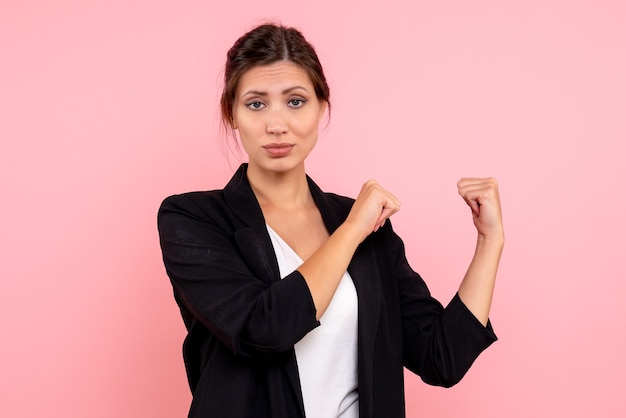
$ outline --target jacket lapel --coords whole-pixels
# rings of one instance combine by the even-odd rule
[[[242,254],[246,254],[248,267],[254,275],[270,283],[280,280],[280,272],[271,241],[268,234],[263,214],[259,204],[252,190],[246,175],[247,165],[243,163],[224,189],[224,197],[228,205],[239,222],[235,227],[234,237]]]

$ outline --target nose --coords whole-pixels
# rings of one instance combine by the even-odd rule
[[[284,134],[288,132],[288,125],[287,120],[285,116],[281,110],[277,109],[271,111],[267,113],[266,130],[267,133],[273,135],[279,135]]]

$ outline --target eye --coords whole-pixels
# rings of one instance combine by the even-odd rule
[[[265,107],[265,104],[259,101],[251,101],[253,102],[248,102],[246,105],[246,107],[252,110],[259,110]]]
[[[302,98],[296,98],[289,100],[288,105],[288,106],[294,108],[299,108],[303,106],[306,102],[306,100]]]

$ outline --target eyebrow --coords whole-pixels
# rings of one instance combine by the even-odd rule
[[[268,95],[268,93],[264,91],[256,90],[250,90],[241,95],[243,96],[241,97],[249,96],[247,95],[263,96],[263,97]],[[299,89],[303,90],[308,93],[308,89],[307,89],[303,86],[298,85],[286,89],[281,92],[283,95],[288,94],[294,91]]]

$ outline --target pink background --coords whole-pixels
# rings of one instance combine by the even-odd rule
[[[461,384],[449,390],[428,387],[413,375],[407,378],[408,417],[625,417],[626,333],[626,220],[626,8],[622,1],[345,1],[177,1],[144,0],[52,1],[4,1],[0,5],[0,177],[2,197],[0,224],[2,275],[0,282],[0,417],[184,417],[190,400],[180,352],[184,329],[161,262],[155,219],[159,201],[171,193],[222,187],[241,159],[228,151],[218,129],[217,105],[224,54],[235,38],[265,17],[300,27],[317,48],[331,84],[334,114],[310,160],[308,171],[324,189],[355,196],[364,180],[375,177],[403,200],[403,210],[394,217],[395,227],[404,238],[412,265],[426,278],[434,295],[446,302],[452,296],[471,257],[475,236],[467,208],[455,192],[458,177],[495,175],[500,181],[507,238],[491,316],[500,341],[482,355]]]

